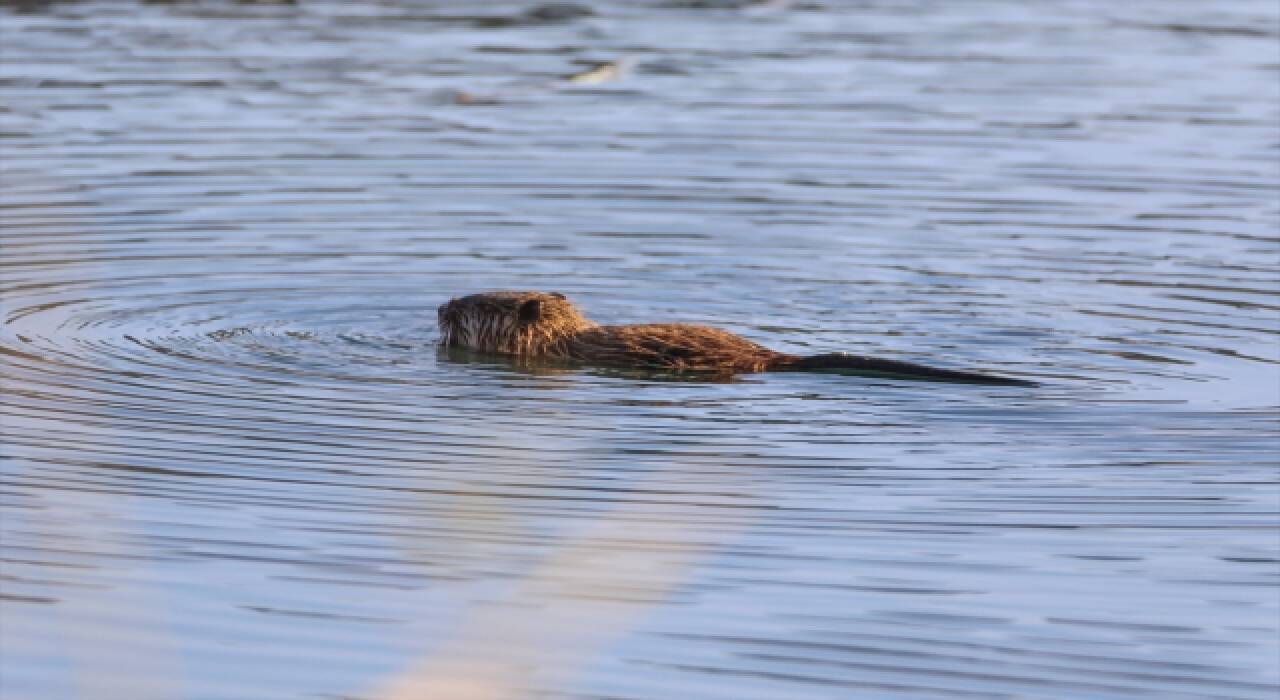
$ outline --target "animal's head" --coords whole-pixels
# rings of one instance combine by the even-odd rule
[[[594,326],[564,295],[557,293],[499,291],[474,294],[456,298],[438,307],[438,320],[442,345],[486,352],[534,356],[545,354],[553,350],[555,346],[574,334]]]

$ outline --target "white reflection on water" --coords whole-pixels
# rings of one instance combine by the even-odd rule
[[[556,687],[616,636],[627,630],[632,621],[655,605],[661,605],[672,588],[680,583],[708,546],[690,538],[697,533],[697,519],[668,509],[628,508],[624,512],[608,514],[586,531],[558,544],[551,556],[497,599],[474,603],[460,619],[457,632],[426,655],[424,660],[373,696],[387,700],[417,700],[444,697],[471,700],[492,700],[525,697],[531,688]],[[656,476],[675,477],[677,472],[659,472]]]

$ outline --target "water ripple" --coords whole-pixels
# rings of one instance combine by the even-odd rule
[[[0,128],[0,360],[3,485],[0,671],[14,696],[209,697],[448,697],[479,688],[498,697],[723,698],[1265,698],[1278,691],[1276,419],[1280,416],[1280,257],[1273,4],[1067,3],[1049,13],[1024,3],[595,2],[585,11],[517,3],[228,3],[1,3]],[[717,324],[791,353],[850,351],[1037,377],[1036,391],[802,375],[753,376],[726,383],[667,382],[589,370],[533,369],[437,352],[433,308],[452,295],[488,288],[551,289],[571,295],[601,322],[665,320]]]

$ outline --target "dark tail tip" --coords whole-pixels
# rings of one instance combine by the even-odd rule
[[[781,364],[778,369],[794,371],[843,371],[870,376],[879,376],[897,379],[954,382],[988,385],[1034,387],[1039,385],[1031,381],[963,371],[936,368],[909,362],[851,355],[840,353],[833,353],[796,358]]]

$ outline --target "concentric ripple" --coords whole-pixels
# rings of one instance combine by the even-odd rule
[[[0,3],[1,290],[0,686],[7,698],[446,698],[467,690],[502,697],[720,700],[838,698],[1273,698],[1280,686],[1278,422],[1280,415],[1280,162],[1275,3],[1023,2],[593,2],[589,12],[505,2]],[[713,383],[639,380],[601,371],[536,370],[437,352],[434,308],[453,295],[496,288],[563,291],[600,322],[679,321],[721,325],[789,353],[854,351],[1038,379],[1041,389],[956,386],[789,373]]]

